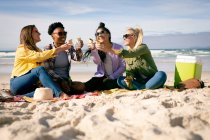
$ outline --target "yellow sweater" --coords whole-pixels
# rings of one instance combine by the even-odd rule
[[[41,63],[45,60],[56,56],[55,53],[55,49],[53,49],[41,52],[37,52],[32,50],[27,49],[23,44],[20,44],[17,49],[16,51],[15,58],[14,66],[11,77],[12,79],[14,76],[18,76],[17,77],[25,74],[31,70],[32,69],[37,67],[41,65]]]

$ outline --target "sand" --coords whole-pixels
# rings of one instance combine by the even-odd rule
[[[50,102],[41,102],[37,103],[19,102],[6,103],[0,102],[0,136],[1,140],[55,140],[53,139],[66,140],[72,139],[79,140],[154,140],[206,140],[210,139],[210,88],[206,87],[202,89],[190,89],[181,91],[166,89],[127,91],[123,90],[108,94],[104,93],[99,96],[86,96],[86,98],[80,99],[74,99],[66,101]],[[91,76],[87,74],[77,74],[73,74],[73,79],[83,81],[87,81]],[[210,72],[203,72],[202,79],[208,87],[210,84]],[[168,77],[166,85],[173,85],[173,73],[167,73]],[[10,76],[6,75],[1,77],[1,83],[8,83],[9,77]]]

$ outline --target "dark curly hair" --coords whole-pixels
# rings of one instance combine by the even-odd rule
[[[109,34],[109,40],[111,44],[111,33],[108,28],[106,28],[104,23],[102,22],[100,22],[98,28],[96,30],[97,33],[97,30],[101,29],[105,31]],[[106,53],[102,51],[98,50],[98,53],[102,62],[104,62],[106,57]],[[85,60],[86,59],[90,56],[91,50],[90,49],[86,51],[83,56],[84,56],[83,59],[84,62]],[[96,34],[95,35],[97,38]]]
[[[48,34],[51,35],[55,29],[59,27],[64,29],[64,27],[62,23],[60,22],[54,22],[56,23],[52,23],[49,27],[48,30]]]

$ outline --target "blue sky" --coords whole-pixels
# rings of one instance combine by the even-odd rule
[[[152,35],[156,35],[180,33],[182,34],[202,32],[210,32],[210,0],[144,0],[108,0],[104,1],[94,0],[24,0],[0,0],[0,29],[1,33],[0,40],[0,51],[2,48],[15,49],[19,43],[19,34],[22,27],[31,24],[35,24],[42,34],[41,37],[42,41],[38,45],[40,48],[52,42],[51,38],[47,33],[48,26],[52,23],[59,21],[63,23],[68,34],[68,39],[75,39],[80,36],[84,41],[86,43],[89,37],[94,38],[94,33],[100,21],[103,21],[110,30],[112,34],[112,42],[122,43],[122,35],[128,26],[129,27],[141,26],[143,28],[145,36]]]

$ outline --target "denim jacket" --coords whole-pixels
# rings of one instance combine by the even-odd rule
[[[50,58],[52,59],[49,59],[45,61],[44,62],[44,66],[55,82],[56,81],[60,81],[64,79],[58,75],[54,71],[55,58]],[[81,60],[82,55],[77,52],[74,48],[73,46],[68,50],[66,52],[68,56],[69,66],[68,70],[69,69],[70,72],[71,64],[71,60],[77,61]],[[49,46],[45,46],[44,50],[50,50],[54,48],[55,47],[51,44],[47,45]],[[71,79],[70,77],[66,77],[66,79]]]

